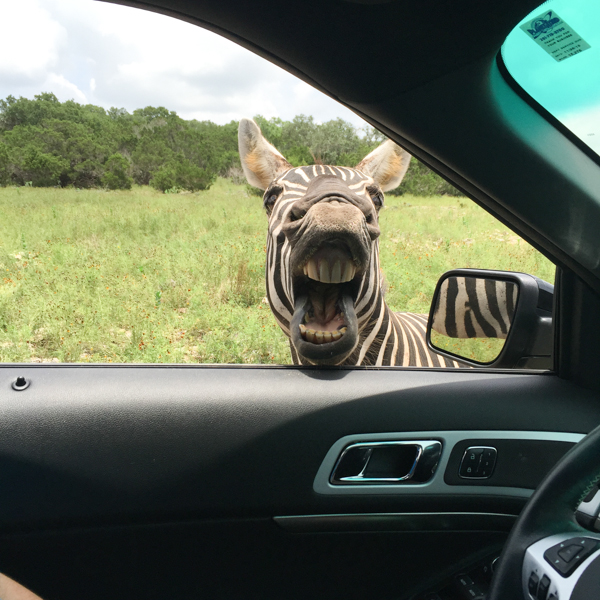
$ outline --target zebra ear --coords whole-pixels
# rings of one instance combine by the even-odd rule
[[[409,166],[411,155],[392,141],[388,140],[367,155],[355,168],[359,170],[373,178],[380,186],[384,192],[396,188],[401,182]]]
[[[238,131],[238,142],[240,158],[244,173],[250,185],[265,190],[275,177],[292,167],[274,146],[268,143],[255,121],[245,118],[240,121]]]

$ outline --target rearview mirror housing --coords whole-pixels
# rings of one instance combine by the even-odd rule
[[[551,369],[553,365],[553,323],[552,318],[554,286],[534,276],[522,273],[473,269],[457,269],[445,273],[438,282],[432,301],[427,330],[427,344],[437,353],[477,367],[539,369]],[[476,339],[484,343],[488,354],[471,350]]]

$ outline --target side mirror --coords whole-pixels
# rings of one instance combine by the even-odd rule
[[[502,368],[549,369],[553,368],[553,334],[552,315],[554,286],[531,275],[520,273],[471,269],[460,269],[447,272],[439,279],[432,302],[427,329],[427,344],[436,352],[474,366]]]

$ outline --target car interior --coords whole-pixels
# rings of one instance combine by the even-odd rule
[[[411,2],[404,0],[316,0],[286,3],[269,0],[151,0],[118,3],[184,20],[224,36],[281,67],[353,110],[534,246],[557,265],[553,293],[547,292],[543,309],[549,343],[548,355],[528,368],[482,367],[468,369],[126,364],[0,364],[0,570],[46,600],[255,599],[540,600],[594,599],[600,592],[599,476],[600,436],[600,235],[600,158],[518,86],[506,68],[500,51],[506,37],[527,15],[548,12],[554,4],[530,0]]]

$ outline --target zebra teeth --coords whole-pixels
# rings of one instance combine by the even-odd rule
[[[330,283],[336,284],[342,282],[342,270],[340,261],[338,259],[331,270],[330,277]]]
[[[322,260],[319,266],[319,278],[318,280],[324,283],[331,283],[330,273],[328,261]]]
[[[336,262],[331,262],[324,258],[311,258],[303,267],[304,275],[311,279],[324,283],[333,284],[337,284],[351,281],[355,276],[356,272],[356,268],[351,260],[338,259],[332,258]]]
[[[350,281],[354,278],[356,271],[355,266],[349,261],[345,263],[344,271],[339,282],[345,282]]]
[[[304,325],[300,323],[299,328],[302,338],[312,343],[317,344],[331,343],[337,341],[342,338],[344,331],[347,329],[332,331],[325,331],[309,329]]]
[[[343,334],[347,331],[347,327],[343,327],[338,330],[338,331],[342,333]]]
[[[316,261],[311,259],[308,262],[305,267],[305,273],[309,278],[314,280],[319,281],[319,270],[318,272]]]

